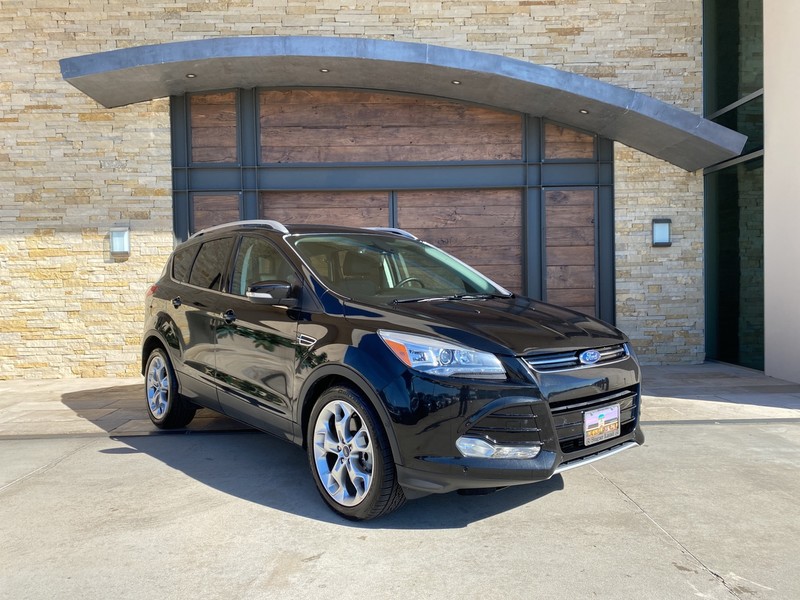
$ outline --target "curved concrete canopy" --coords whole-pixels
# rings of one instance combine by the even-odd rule
[[[691,171],[739,156],[747,137],[688,112],[642,94],[586,77],[497,55],[422,44],[369,39],[310,37],[270,37],[253,36],[210,39],[128,48],[60,60],[63,79],[108,108],[189,92],[233,88],[270,87],[343,87],[416,93],[477,103],[539,116],[610,138]]]

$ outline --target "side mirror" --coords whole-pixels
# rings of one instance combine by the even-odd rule
[[[297,303],[297,299],[289,297],[292,291],[292,287],[287,281],[265,281],[255,283],[247,289],[246,294],[247,298],[252,302],[256,304],[267,305],[280,305],[288,307],[294,307]]]

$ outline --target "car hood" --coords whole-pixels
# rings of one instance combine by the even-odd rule
[[[625,335],[615,328],[594,318],[563,308],[522,297],[517,296],[510,298],[430,301],[394,304],[381,306],[347,303],[346,313],[351,322],[364,318],[377,321],[378,328],[403,330],[449,338],[478,349],[517,355],[522,355],[542,350],[570,350],[618,344],[627,341]]]

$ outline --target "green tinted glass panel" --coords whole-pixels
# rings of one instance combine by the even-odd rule
[[[711,114],[763,88],[763,9],[761,0],[704,0],[704,93],[706,114]]]
[[[707,217],[706,221],[707,243],[706,249],[707,299],[707,353],[709,358],[762,370],[764,366],[764,298],[763,159],[758,158],[711,174],[706,177]]]

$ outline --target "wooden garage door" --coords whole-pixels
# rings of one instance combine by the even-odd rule
[[[354,191],[340,192],[312,191],[314,192],[263,192],[260,197],[260,218],[272,219],[288,224],[320,224],[362,227],[385,227],[389,225],[390,219],[389,201],[390,193],[385,191]]]
[[[548,302],[565,306],[592,315],[596,315],[595,204],[595,188],[564,190],[546,190],[544,194],[546,227],[546,298]]]
[[[397,193],[397,222],[398,226],[443,249],[457,257],[515,293],[522,293],[522,192],[517,189],[501,190],[465,190],[403,191]]]
[[[397,212],[396,226],[407,230],[424,240],[442,248],[474,267],[502,285],[517,293],[522,293],[522,219],[521,190],[466,190],[404,191],[396,192]],[[332,224],[357,227],[390,226],[390,194],[386,192],[354,192],[265,192],[261,194],[261,218],[273,219],[286,223]]]
[[[599,290],[606,279],[597,279],[597,187],[554,187],[542,190],[542,229],[524,233],[523,200],[536,189],[460,189],[462,170],[443,169],[438,191],[342,190],[348,186],[359,187],[359,175],[331,176],[335,167],[362,163],[363,169],[405,169],[409,186],[429,178],[431,162],[456,162],[495,181],[498,162],[526,164],[526,157],[541,157],[542,169],[562,162],[547,180],[555,182],[574,165],[600,160],[603,147],[607,161],[610,151],[595,135],[520,114],[438,98],[374,91],[330,89],[276,89],[225,91],[189,95],[188,146],[190,150],[187,166],[208,171],[202,181],[214,181],[213,189],[188,189],[189,231],[254,214],[288,223],[340,224],[354,226],[399,226],[445,249],[513,291],[523,294],[525,269],[542,275],[542,281],[533,281],[531,289],[549,301],[596,315]],[[241,166],[254,169],[261,190],[278,184],[300,190],[323,181],[341,191],[263,191],[257,195],[235,189]],[[257,149],[246,146],[237,122],[250,114],[246,128],[257,133]],[[236,111],[246,95],[246,107],[256,101],[258,110],[241,114]],[[526,124],[539,123],[541,135],[525,135]],[[524,253],[526,239],[532,244],[529,259],[538,263],[528,266]],[[538,147],[523,153],[523,140]],[[289,176],[289,180],[271,179],[273,172]],[[610,302],[606,294],[606,314]]]

